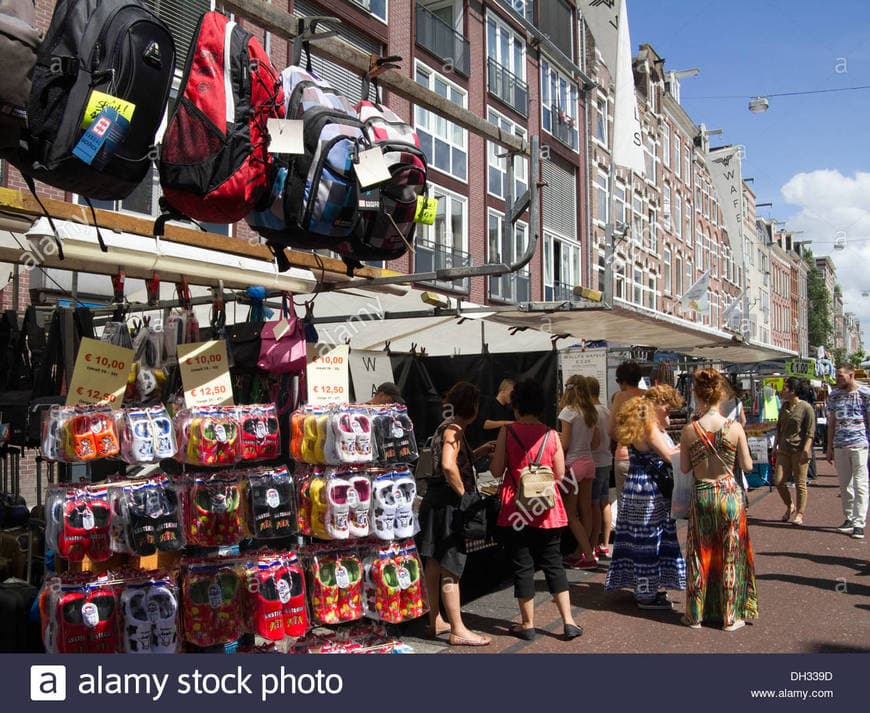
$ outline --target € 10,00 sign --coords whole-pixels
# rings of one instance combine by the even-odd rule
[[[134,356],[133,350],[117,346],[88,338],[82,338],[66,401],[67,405],[86,404],[107,405],[114,409],[121,407]]]
[[[177,349],[178,360],[185,392],[185,400],[188,407],[199,406],[234,405],[227,352],[225,340],[212,341],[179,345]]]

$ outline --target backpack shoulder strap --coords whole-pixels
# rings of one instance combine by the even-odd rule
[[[535,460],[530,464],[537,466],[541,465],[541,461],[550,437],[551,430],[548,428],[545,434]]]

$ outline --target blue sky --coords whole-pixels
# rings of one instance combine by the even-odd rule
[[[788,221],[787,227],[805,232],[799,239],[812,239],[816,255],[831,254],[837,264],[848,311],[856,312],[870,335],[870,297],[861,297],[870,287],[870,183],[870,90],[771,98],[768,112],[756,115],[747,110],[749,96],[870,85],[870,3],[846,0],[824,4],[805,0],[627,0],[633,50],[648,41],[666,61],[665,69],[675,70],[698,67],[702,74],[681,81],[681,103],[696,123],[725,130],[722,137],[711,137],[711,145],[742,144],[747,148],[742,175],[753,178],[758,202],[773,202],[773,208],[759,208],[760,215]],[[834,251],[835,241],[845,247]]]

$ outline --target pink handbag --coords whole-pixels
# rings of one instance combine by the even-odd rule
[[[307,350],[303,323],[289,307],[293,300],[288,301],[286,293],[282,298],[284,319],[290,327],[277,339],[275,331],[281,320],[264,323],[260,335],[261,341],[258,363],[258,368],[271,373],[305,372],[307,360]]]

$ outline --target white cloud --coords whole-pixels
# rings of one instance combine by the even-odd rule
[[[780,190],[787,202],[798,207],[798,212],[788,219],[788,229],[804,232],[797,240],[813,240],[812,249],[816,256],[830,255],[837,267],[837,279],[843,290],[845,312],[854,312],[860,320],[865,332],[870,336],[870,296],[863,297],[862,292],[870,292],[870,173],[860,171],[853,176],[845,176],[835,170],[818,170],[793,176]]]

